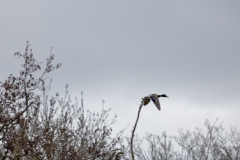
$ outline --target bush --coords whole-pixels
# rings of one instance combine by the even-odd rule
[[[46,86],[47,79],[45,76],[54,70],[59,68],[62,64],[53,65],[54,55],[50,54],[44,70],[40,77],[36,78],[32,75],[41,69],[41,64],[36,61],[33,56],[32,50],[29,49],[29,45],[28,42],[24,54],[18,52],[14,55],[24,59],[23,68],[18,77],[11,75],[5,82],[1,82],[0,89],[0,136],[1,140],[0,147],[0,159],[56,159],[60,160],[69,159],[107,159],[117,152],[117,148],[116,147],[121,137],[122,131],[115,138],[111,138],[112,131],[111,126],[115,121],[115,119],[108,124],[107,121],[108,111],[103,111],[100,113],[88,112],[84,113],[83,102],[80,107],[77,102],[73,103],[69,95],[66,87],[66,93],[64,98],[60,98],[58,93],[56,96],[49,97],[47,93],[50,88],[51,82]],[[41,95],[36,94],[36,90],[41,90]]]

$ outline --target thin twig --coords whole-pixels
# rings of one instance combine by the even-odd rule
[[[133,160],[134,160],[133,143],[133,139],[135,135],[134,134],[136,129],[140,114],[142,106],[143,106],[143,102],[142,101],[139,107],[137,118],[132,132],[130,144],[132,159]]]

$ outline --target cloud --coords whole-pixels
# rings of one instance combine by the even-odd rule
[[[142,97],[153,93],[166,94],[171,98],[161,101],[163,110],[157,113],[153,105],[145,107],[140,122],[139,132],[143,133],[148,130],[158,133],[164,129],[173,130],[180,126],[188,128],[204,122],[205,118],[214,117],[220,117],[225,121],[238,125],[238,116],[234,111],[239,109],[240,79],[239,69],[240,49],[239,42],[240,33],[239,29],[240,25],[239,14],[239,2],[229,2],[219,1],[217,4],[213,2],[166,2],[162,1],[142,2],[129,2],[125,1],[117,2],[110,1],[92,2],[88,1],[56,2],[42,1],[37,3],[22,1],[17,4],[4,1],[0,7],[1,12],[0,17],[2,21],[0,30],[1,54],[0,62],[1,66],[0,72],[2,79],[19,68],[20,64],[12,56],[14,52],[19,51],[24,52],[25,42],[29,39],[35,56],[42,61],[49,55],[49,50],[53,46],[53,52],[56,56],[56,62],[62,62],[62,67],[50,75],[53,79],[52,90],[53,95],[58,91],[63,94],[65,85],[68,84],[71,95],[80,97],[80,91],[84,90],[84,95],[86,99],[86,106],[94,110],[101,106],[102,99],[106,99],[106,105],[112,108],[112,112],[117,112],[120,122],[119,127],[127,125],[134,122],[138,106]]]

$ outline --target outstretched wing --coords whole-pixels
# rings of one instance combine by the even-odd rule
[[[146,97],[142,98],[143,100],[143,102],[144,106],[148,104],[150,102],[150,98]]]
[[[150,98],[146,97],[145,98],[144,96],[143,101],[144,106],[148,104],[150,102]]]
[[[160,103],[158,98],[154,96],[150,96],[150,98],[153,102],[159,111],[160,109],[161,111],[161,108]]]

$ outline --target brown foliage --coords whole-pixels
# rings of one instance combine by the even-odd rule
[[[52,159],[64,160],[67,159],[105,159],[114,158],[116,153],[116,146],[121,137],[122,131],[114,138],[111,137],[112,130],[110,126],[115,122],[114,118],[112,122],[108,123],[107,122],[108,111],[102,111],[102,113],[93,113],[88,111],[84,113],[83,103],[80,107],[77,102],[72,103],[66,87],[66,93],[64,98],[60,98],[58,93],[56,96],[50,98],[47,94],[50,88],[51,80],[48,86],[46,84],[47,78],[44,76],[54,70],[59,68],[61,64],[54,66],[52,63],[54,59],[54,55],[50,54],[43,72],[39,78],[34,78],[34,72],[41,70],[41,63],[38,63],[34,58],[32,52],[29,48],[28,42],[24,54],[18,52],[14,55],[24,59],[23,68],[18,77],[10,75],[6,81],[0,83],[0,158],[3,159]],[[42,94],[38,95],[36,90],[40,90]]]

